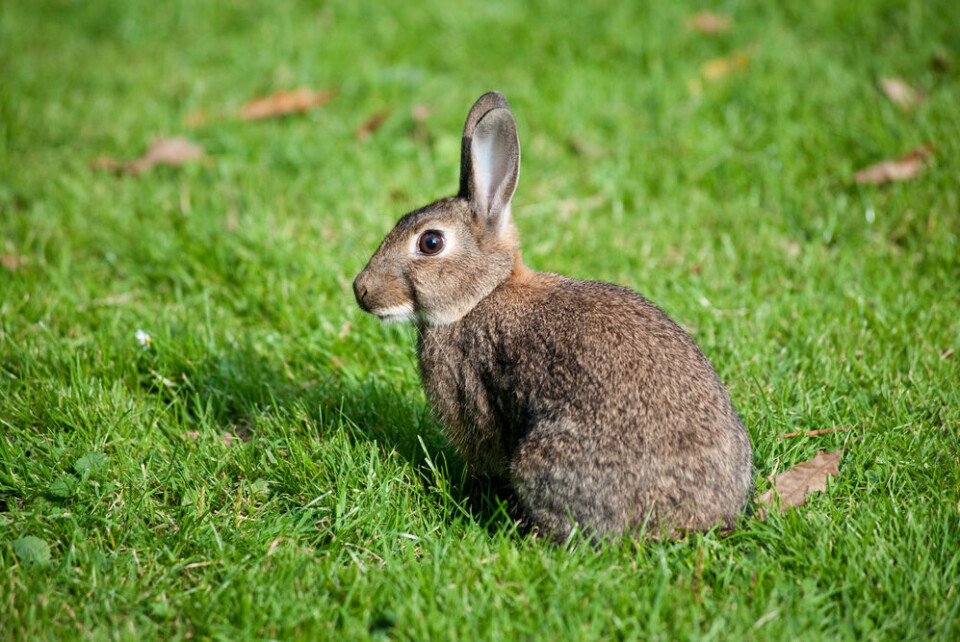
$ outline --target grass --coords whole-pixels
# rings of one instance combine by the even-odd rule
[[[714,8],[736,20],[731,32],[703,37],[683,27],[696,3],[428,3],[393,11],[371,2],[75,2],[42,0],[0,6],[0,497],[0,639],[345,639],[388,636],[404,639],[955,639],[960,633],[960,353],[960,172],[960,5],[954,2],[722,2]],[[492,87],[506,93],[518,118],[525,157],[514,212],[532,267],[629,285],[654,300],[691,331],[715,364],[752,433],[758,483],[822,450],[844,449],[839,475],[804,507],[755,521],[728,538],[713,532],[675,541],[558,548],[517,533],[495,488],[470,479],[429,413],[418,383],[411,328],[383,327],[356,308],[349,283],[401,213],[456,190],[461,123],[473,99]],[[135,158],[157,136],[177,133],[203,145],[211,160],[121,177],[89,169],[96,157]],[[251,97],[301,86],[339,90],[332,103],[299,116],[250,124],[231,116]],[[853,171],[931,142],[935,160],[912,181],[878,187],[853,184]],[[909,113],[896,108],[875,87],[890,75],[929,91],[928,101]],[[713,82],[701,77],[705,61],[748,51],[749,65]],[[367,141],[357,142],[355,128],[384,108],[391,116]],[[777,438],[781,433],[855,425],[855,429],[811,437]],[[207,122],[189,128],[183,118],[205,109]],[[411,114],[422,103],[433,111],[421,124]],[[137,328],[153,337],[145,351],[134,338]]]

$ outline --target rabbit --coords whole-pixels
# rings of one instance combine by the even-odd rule
[[[534,271],[523,264],[510,204],[519,176],[520,152],[517,124],[504,96],[492,91],[479,98],[468,114],[462,139],[459,193],[406,214],[387,235],[352,285],[359,307],[387,322],[412,321],[418,332],[418,367],[429,403],[473,474],[507,477],[522,512],[521,520],[539,536],[564,541],[575,531],[596,539],[610,536],[675,537],[720,526],[722,532],[735,529],[753,493],[752,451],[749,436],[712,366],[690,336],[654,304],[625,287]]]

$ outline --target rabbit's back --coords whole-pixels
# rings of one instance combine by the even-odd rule
[[[691,530],[708,528],[720,522],[732,528],[752,488],[752,460],[748,436],[712,366],[688,335],[652,303],[628,289],[606,283],[582,281],[525,270],[504,282],[455,325],[421,327],[420,368],[427,395],[455,443],[475,470],[510,477],[529,518],[543,530],[562,536],[569,528],[570,518],[599,532],[625,532],[643,525]]]

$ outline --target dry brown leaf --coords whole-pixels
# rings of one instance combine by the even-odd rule
[[[800,436],[816,436],[836,432],[850,430],[856,428],[864,428],[865,426],[858,425],[856,426],[847,426],[825,429],[821,429],[803,432],[804,431],[786,433],[779,435],[779,438],[788,438]]]
[[[190,438],[195,440],[199,438],[200,434],[198,431],[187,431],[186,433],[186,437]]]
[[[709,11],[700,11],[689,18],[686,22],[688,30],[695,31],[705,34],[713,34],[727,32],[733,27],[733,22],[731,18],[713,13]]]
[[[879,86],[882,91],[892,102],[903,110],[908,111],[918,106],[926,100],[926,93],[913,88],[904,81],[898,78],[885,78],[879,80]]]
[[[954,348],[950,348],[940,353],[940,359],[942,360],[946,360],[952,358],[954,355]]]
[[[814,492],[826,490],[826,479],[830,476],[836,476],[839,472],[838,464],[842,450],[828,452],[818,451],[814,459],[800,463],[777,476],[774,482],[775,487],[762,494],[759,501],[762,506],[774,508],[774,495],[779,495],[780,499],[779,507],[781,511],[804,504],[808,495]]]
[[[26,261],[24,257],[20,257],[8,254],[0,255],[0,265],[11,271],[17,271]]]
[[[279,91],[269,96],[252,100],[241,107],[240,116],[246,120],[256,120],[305,112],[312,108],[326,104],[333,98],[335,92],[331,90],[315,91],[303,88],[290,91]]]
[[[370,117],[357,128],[355,135],[357,140],[362,141],[367,139],[378,129],[382,126],[390,114],[390,110],[384,109]]]
[[[749,53],[745,51],[739,51],[728,56],[711,59],[702,65],[701,72],[704,78],[708,80],[717,80],[730,74],[731,72],[745,68],[749,65],[750,59]]]
[[[896,160],[888,160],[870,166],[858,172],[854,176],[855,182],[861,184],[881,184],[892,181],[899,181],[911,179],[923,169],[924,159],[931,155],[934,147],[929,143],[921,147],[915,149],[906,155]]]
[[[204,153],[202,148],[182,137],[178,136],[173,138],[160,138],[154,141],[143,157],[127,162],[120,162],[108,157],[102,157],[95,160],[91,166],[95,169],[103,169],[117,173],[124,173],[139,174],[156,165],[164,164],[174,166],[178,166],[187,161],[203,158]]]
[[[413,107],[411,111],[411,115],[414,121],[418,123],[421,123],[427,120],[432,114],[433,110],[429,105],[419,104]]]

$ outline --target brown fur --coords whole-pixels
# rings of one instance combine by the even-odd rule
[[[509,205],[520,167],[514,120],[502,96],[487,94],[472,109],[465,128],[460,196],[436,202],[401,219],[354,282],[357,299],[363,309],[394,319],[389,310],[406,309],[419,330],[419,367],[427,396],[452,440],[474,472],[509,477],[528,521],[542,533],[562,540],[576,524],[593,535],[650,533],[655,536],[715,527],[734,528],[752,492],[753,469],[750,440],[711,364],[685,332],[652,303],[624,287],[535,272],[523,265]],[[441,229],[450,246],[434,257],[411,252],[420,233]],[[475,130],[482,143],[471,153]]]

